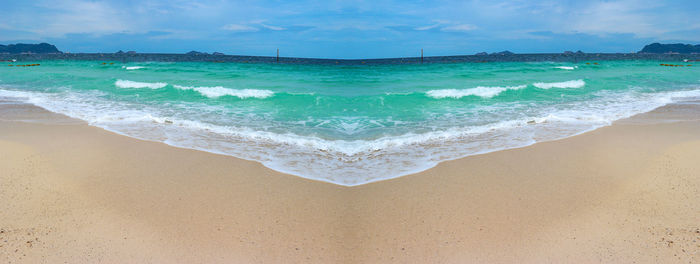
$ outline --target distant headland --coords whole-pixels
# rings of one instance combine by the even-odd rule
[[[666,44],[654,43],[645,46],[639,53],[657,53],[655,54],[663,53],[663,54],[667,53],[690,54],[700,54],[700,45],[683,44],[679,43],[675,44]]]
[[[56,46],[47,43],[31,44],[26,44],[18,43],[20,44],[0,45],[0,54],[4,53],[9,54],[58,54],[63,53],[57,49]]]

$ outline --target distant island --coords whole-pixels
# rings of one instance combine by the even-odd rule
[[[0,54],[4,53],[9,54],[18,54],[27,53],[42,54],[59,53],[63,53],[58,50],[55,46],[47,43],[33,44],[26,44],[18,43],[20,44],[0,45]]]
[[[346,59],[322,58],[278,57],[273,52],[268,56],[229,55],[219,52],[208,53],[194,50],[184,53],[141,53],[131,50],[126,51],[90,53],[72,53],[59,51],[55,46],[48,43],[38,44],[20,44],[0,45],[0,61],[80,60],[114,61],[127,62],[159,61],[166,62],[213,62],[264,63],[350,65],[392,64],[447,63],[474,62],[478,63],[489,62],[532,62],[544,61],[553,62],[574,62],[619,60],[700,61],[700,45],[678,44],[663,44],[655,43],[647,45],[640,51],[635,53],[593,53],[567,50],[559,53],[515,53],[507,50],[493,53],[481,52],[471,55],[433,56],[423,57],[419,56],[395,58],[368,58]]]
[[[639,53],[652,53],[661,54],[670,53],[687,54],[700,53],[700,45],[683,44],[679,43],[675,44],[666,44],[654,43],[645,46]]]
[[[700,54],[700,45],[684,44],[679,43],[673,44],[652,43],[643,47],[643,49],[636,53],[647,54]],[[63,54],[53,45],[48,43],[30,44],[19,43],[19,44],[0,45],[0,54]],[[498,55],[503,56],[514,55],[515,53],[506,50],[506,51],[490,53],[482,52],[474,54],[477,56],[489,56]],[[215,52],[211,54],[205,52],[191,51],[184,54],[186,55],[197,56],[206,56],[210,55],[217,56],[225,56],[225,53]],[[582,55],[585,54],[581,51],[574,52],[570,51],[566,51],[562,54],[571,55]],[[138,54],[137,52],[133,51],[124,52],[120,50],[114,54],[120,55],[127,54]]]

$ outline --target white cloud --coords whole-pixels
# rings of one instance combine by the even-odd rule
[[[430,30],[438,27],[442,24],[440,23],[432,25],[431,25],[419,27],[413,28],[416,30],[421,31]]]
[[[286,28],[278,26],[269,25],[261,23],[259,25],[263,27],[271,30],[278,31],[285,30]]]
[[[259,31],[259,29],[258,28],[247,25],[241,24],[229,24],[224,26],[223,25],[222,29],[230,31],[241,32],[252,32]]]
[[[453,24],[453,23],[447,20],[437,19],[432,21],[436,23],[435,24],[424,26],[414,28],[414,30],[423,31],[429,30],[437,28],[446,24]]]
[[[459,25],[454,25],[448,26],[441,28],[441,31],[452,32],[464,32],[471,31],[477,29],[477,27],[473,25],[467,24],[457,24]]]
[[[655,31],[654,27],[650,24],[647,17],[635,11],[636,7],[628,6],[628,3],[618,2],[599,2],[593,4],[581,12],[576,18],[575,22],[571,24],[570,28],[574,31],[597,34],[604,33],[637,33]]]
[[[23,17],[20,23],[31,25],[30,28],[25,28],[25,30],[33,32],[43,36],[57,37],[72,33],[81,33],[104,34],[123,32],[131,32],[138,28],[133,23],[128,16],[122,13],[119,8],[112,6],[106,2],[99,2],[74,0],[64,4],[48,3],[38,5],[47,9],[47,13],[37,17],[33,17],[30,19],[38,19],[41,23],[32,22],[26,23],[27,21]]]
[[[222,27],[222,29],[231,31],[242,32],[254,32],[258,31],[262,28],[275,31],[279,31],[286,30],[286,28],[279,26],[272,25],[266,24],[266,20],[252,20],[247,22],[239,24],[229,24]]]
[[[479,28],[470,24],[463,24],[449,21],[445,20],[434,20],[435,24],[424,26],[419,27],[415,27],[414,30],[421,31],[425,31],[434,29],[438,29],[445,32],[462,32],[471,31]]]
[[[688,21],[693,20],[681,13],[670,16],[658,10],[664,9],[664,5],[659,2],[644,0],[620,0],[616,1],[594,2],[579,11],[575,11],[570,17],[572,20],[562,24],[563,31],[569,31],[600,35],[622,33],[633,34],[638,37],[652,37],[659,38],[674,30],[679,30],[688,29]]]

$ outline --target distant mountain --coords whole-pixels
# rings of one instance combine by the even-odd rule
[[[25,44],[19,43],[21,44],[0,45],[0,53],[18,54],[25,53],[45,54],[46,53],[63,53],[58,50],[55,46],[47,43],[33,44]]]
[[[505,51],[498,52],[494,53],[491,53],[491,55],[513,55],[514,53],[507,50]]]
[[[195,51],[191,51],[184,54],[188,55],[208,55],[207,53]]]
[[[645,46],[639,53],[678,53],[685,54],[696,53],[700,53],[700,45],[683,44],[679,43],[675,44],[666,44],[654,43]]]

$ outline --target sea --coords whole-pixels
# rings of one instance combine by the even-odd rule
[[[700,65],[695,62],[646,60],[498,62],[339,64],[244,62],[130,62],[87,60],[43,60],[0,63],[0,100],[31,104],[84,121],[91,125],[131,137],[256,161],[273,170],[345,186],[354,186],[419,172],[431,168],[444,161],[569,137],[609,125],[616,121],[669,104],[698,98],[700,94]]]

